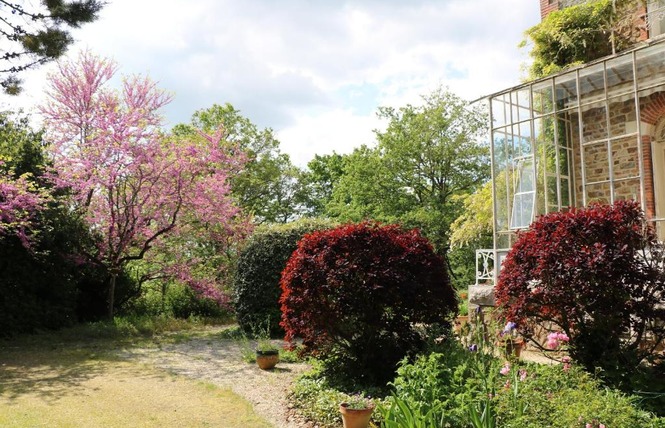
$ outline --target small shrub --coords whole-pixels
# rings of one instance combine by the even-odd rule
[[[625,395],[615,390],[603,387],[588,374],[575,366],[565,368],[561,365],[522,364],[511,368],[511,371],[501,378],[497,386],[496,403],[498,426],[512,428],[553,426],[560,427],[584,427],[588,423],[597,428],[601,423],[611,428],[656,427],[665,426],[665,421],[639,409],[635,397]]]
[[[601,368],[603,376],[617,385],[629,386],[630,378],[640,367],[641,362],[654,358],[654,347],[663,341],[665,312],[662,302],[665,291],[665,274],[663,270],[663,249],[656,241],[653,231],[645,227],[643,214],[635,201],[618,201],[613,206],[595,205],[588,208],[552,213],[539,218],[526,232],[521,234],[504,261],[496,292],[497,302],[506,318],[517,323],[526,337],[534,336],[534,327],[538,325],[565,332],[570,339],[569,350],[571,357],[589,371]]]
[[[143,294],[138,298],[131,301],[121,313],[125,315],[146,317],[173,317],[181,319],[200,318],[223,320],[229,318],[231,314],[228,308],[214,300],[199,296],[191,287],[177,283],[167,283],[162,290],[162,284],[157,284],[156,288],[144,286]]]
[[[242,329],[248,334],[252,334],[252,327],[268,321],[273,335],[284,333],[279,326],[281,315],[279,300],[281,293],[279,282],[281,273],[285,267],[287,261],[297,246],[297,242],[307,233],[317,230],[333,227],[333,223],[325,220],[307,219],[283,225],[273,225],[258,231],[254,234],[239,255],[237,268],[235,272],[233,285],[235,305],[237,320]]]
[[[315,422],[316,426],[323,428],[338,428],[341,424],[341,418],[339,410],[340,403],[351,401],[354,397],[348,394],[338,391],[330,385],[327,379],[322,373],[321,367],[314,363],[314,369],[298,378],[289,396],[289,401],[292,403],[298,414],[308,420]],[[378,412],[374,412],[372,417],[376,423],[379,417]]]
[[[444,260],[435,254],[430,243],[415,230],[406,231],[396,226],[386,226],[364,223],[308,234],[299,243],[282,275],[282,322],[288,342],[302,336],[303,352],[323,356],[331,379],[352,381],[349,386],[383,386],[394,377],[396,366],[401,359],[422,349],[426,339],[417,326],[446,322],[457,309],[456,295],[449,282]]]

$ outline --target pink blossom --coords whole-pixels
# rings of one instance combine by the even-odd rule
[[[83,213],[90,228],[103,239],[99,239],[95,259],[117,273],[130,261],[142,259],[167,239],[182,233],[189,234],[196,229],[210,231],[208,237],[223,245],[229,237],[246,230],[246,223],[230,195],[230,177],[240,172],[246,159],[229,144],[222,142],[223,131],[186,140],[166,136],[160,128],[163,120],[159,110],[171,101],[171,96],[158,88],[150,79],[139,76],[125,79],[120,92],[105,87],[117,71],[114,63],[84,51],[75,62],[60,62],[57,72],[49,77],[48,102],[41,107],[54,166],[52,173],[56,185],[69,189],[72,195],[72,205]],[[202,295],[223,302],[218,285],[192,275],[192,267],[181,266],[174,269],[181,280]],[[189,255],[187,246],[193,240],[183,238],[179,250]],[[114,282],[112,277],[111,282],[111,297]]]
[[[585,428],[593,428],[591,423],[586,423]]]
[[[603,423],[599,424],[598,428],[606,428],[605,424],[601,424]]]
[[[546,345],[549,349],[558,349],[562,342],[569,342],[569,337],[565,333],[559,332],[555,332],[548,334]]]
[[[520,381],[524,381],[527,377],[527,371],[523,369],[520,369],[519,372],[519,377]]]
[[[505,376],[509,374],[511,368],[509,363],[507,361],[504,366],[501,368],[500,373],[500,374]]]

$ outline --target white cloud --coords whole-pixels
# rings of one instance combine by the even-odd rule
[[[73,34],[79,41],[70,56],[86,46],[99,55],[115,57],[123,74],[148,73],[165,89],[175,93],[175,100],[164,110],[170,125],[188,121],[195,110],[229,102],[260,126],[274,128],[278,133],[284,150],[302,165],[316,153],[345,152],[360,144],[372,142],[376,108],[381,105],[397,106],[419,102],[419,97],[442,84],[466,99],[473,99],[518,83],[521,63],[525,58],[516,47],[525,29],[539,22],[538,2],[531,0],[416,0],[407,2],[382,0],[332,1],[293,0],[245,0],[241,2],[229,0],[113,0],[103,9],[101,18]],[[9,107],[30,106],[40,101],[44,83],[45,69],[25,74],[26,92],[21,98],[9,100]]]

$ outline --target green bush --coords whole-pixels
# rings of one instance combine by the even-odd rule
[[[219,319],[229,317],[229,310],[212,299],[199,297],[192,288],[182,284],[174,283],[169,283],[162,289],[161,285],[154,287],[146,287],[142,295],[131,303],[129,307],[123,313],[139,316],[146,316],[153,317],[160,316],[173,317],[181,319],[186,319],[194,317],[213,318]]]
[[[240,253],[233,283],[234,299],[237,320],[242,329],[248,334],[252,334],[255,326],[269,322],[272,334],[284,334],[279,325],[281,314],[279,302],[281,291],[279,283],[282,271],[285,267],[287,261],[297,246],[298,241],[306,234],[318,230],[327,229],[335,226],[331,221],[320,219],[304,219],[292,223],[280,225],[271,225],[258,230],[250,239],[246,246]]]
[[[289,397],[290,401],[300,416],[314,422],[319,428],[338,428],[341,424],[341,418],[339,410],[339,404],[350,399],[350,395],[339,391],[332,387],[323,373],[321,363],[314,362],[314,369],[298,378],[295,383]],[[374,412],[373,418],[376,423],[380,416],[378,412]],[[365,395],[361,391],[361,395]]]
[[[415,414],[424,415],[431,414],[430,418],[441,420],[450,426],[468,426],[467,419],[469,405],[476,402],[482,393],[483,386],[476,370],[475,359],[481,359],[488,356],[473,354],[464,349],[460,343],[454,340],[448,340],[440,347],[438,352],[420,356],[412,363],[403,362],[397,371],[397,376],[392,384],[395,396]],[[485,358],[489,364],[499,365],[499,362],[490,358]],[[389,397],[388,401],[392,404],[395,400]],[[403,416],[405,412],[394,412]]]
[[[665,419],[656,417],[638,408],[635,397],[628,396],[616,390],[602,387],[600,383],[582,370],[575,366],[566,369],[561,365],[545,365],[529,363],[511,369],[510,373],[500,379],[495,398],[499,426],[508,428],[551,427],[584,427],[588,423],[597,428],[601,423],[610,428],[655,427],[665,427]]]

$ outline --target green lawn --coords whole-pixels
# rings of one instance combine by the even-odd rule
[[[0,342],[0,426],[5,427],[212,427],[270,427],[268,423],[254,413],[250,404],[232,392],[215,386],[172,375],[154,368],[112,358],[103,344],[82,347],[52,344],[17,346],[10,342]]]

